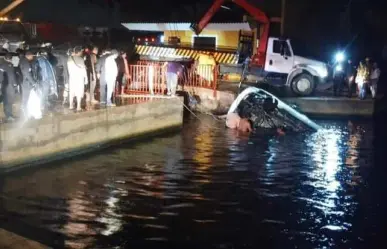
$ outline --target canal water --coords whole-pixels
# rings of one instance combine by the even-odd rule
[[[374,138],[374,128],[371,121],[318,121],[327,131],[317,133],[293,134],[282,136],[259,134],[246,137],[224,128],[224,123],[209,116],[200,116],[200,120],[193,118],[186,122],[181,132],[138,143],[125,145],[41,168],[28,170],[3,177],[1,181],[0,212],[0,226],[56,248],[66,247],[71,248],[371,248],[378,239],[382,225],[382,208],[379,185],[382,180],[378,177]]]

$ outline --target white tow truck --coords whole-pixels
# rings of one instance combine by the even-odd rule
[[[252,65],[246,70],[244,74],[247,77],[243,78],[248,82],[264,82],[274,86],[281,87],[283,86],[287,88],[297,95],[304,96],[308,96],[312,94],[318,84],[326,83],[325,82],[328,76],[328,65],[321,61],[302,56],[296,52],[298,52],[292,45],[292,40],[288,39],[282,40],[278,38],[270,37],[268,40],[265,62],[263,67]]]
[[[257,47],[257,51],[252,53],[251,59],[247,60],[244,67],[242,66],[235,68],[235,66],[223,65],[220,66],[220,74],[225,75],[235,73],[242,73],[241,81],[254,82],[264,82],[273,86],[284,87],[293,93],[300,96],[309,96],[313,93],[318,83],[324,82],[327,78],[328,74],[328,68],[327,64],[321,61],[310,59],[306,56],[301,56],[302,50],[307,49],[306,45],[298,51],[294,48],[292,40],[286,39],[282,39],[269,36],[270,22],[278,22],[278,18],[268,18],[264,12],[252,5],[246,0],[232,0],[232,2],[238,5],[248,12],[252,17],[260,26],[262,31],[258,40],[253,41],[252,48]],[[209,22],[213,16],[224,4],[227,0],[214,0],[212,5],[198,23],[194,23],[190,26],[194,32],[199,35]]]

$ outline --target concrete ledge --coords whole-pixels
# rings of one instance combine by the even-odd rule
[[[13,124],[8,124],[0,127],[0,132],[0,172],[6,172],[29,166],[80,154],[104,147],[123,140],[141,137],[150,133],[158,133],[167,131],[181,127],[183,120],[183,100],[179,98],[172,98],[168,99],[152,99],[144,103],[135,104],[71,114],[46,117],[41,120],[28,122],[22,127],[18,127]]]
[[[296,105],[299,110],[305,114],[318,115],[343,116],[360,116],[369,117],[374,114],[374,101],[370,99],[361,100],[354,98],[349,98],[341,97],[343,98],[325,97],[307,97],[303,98],[285,98],[282,100],[291,106]]]
[[[225,114],[228,110],[232,103],[236,99],[236,94],[230,91],[216,91],[214,95],[214,90],[210,89],[190,87],[185,86],[181,90],[187,93],[192,96],[197,100],[197,105],[190,107],[196,111],[207,113],[209,112],[217,114]]]
[[[0,228],[0,248],[7,249],[15,248],[32,249],[49,249],[49,247],[41,244],[35,241],[30,240],[13,233]]]

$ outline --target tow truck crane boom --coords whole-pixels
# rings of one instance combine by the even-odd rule
[[[264,12],[248,3],[246,0],[230,0],[244,9],[247,12],[258,22],[263,26],[263,30],[260,39],[257,55],[253,55],[252,62],[253,64],[257,64],[259,66],[264,66],[269,35],[270,20]],[[211,19],[226,1],[227,0],[215,0],[211,7],[197,24],[195,23],[191,25],[191,28],[198,36],[210,21]]]
[[[13,2],[8,5],[4,8],[0,10],[0,17],[4,16],[5,15],[14,9],[22,3],[25,1],[23,0],[14,0]]]

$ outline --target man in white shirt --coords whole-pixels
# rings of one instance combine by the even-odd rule
[[[111,52],[101,57],[101,58],[97,63],[96,67],[97,75],[100,81],[100,104],[110,106],[115,106],[112,102],[113,93],[115,88],[116,81],[118,73],[118,67],[116,62],[116,58],[120,55],[117,50],[112,50]]]
[[[372,98],[374,99],[376,98],[377,90],[377,86],[381,72],[376,62],[375,64],[374,62],[370,77],[370,89],[372,94]]]
[[[68,67],[69,75],[69,109],[73,109],[73,103],[74,97],[76,97],[77,103],[77,111],[81,111],[81,101],[84,96],[84,88],[87,83],[87,74],[86,67],[84,61],[82,57],[82,53],[83,51],[81,47],[74,47],[74,55],[70,56],[67,63]]]

